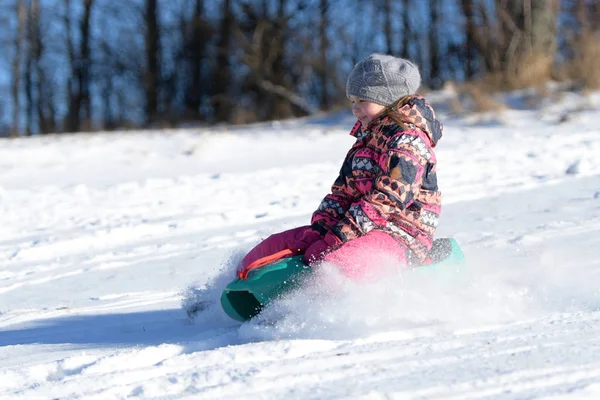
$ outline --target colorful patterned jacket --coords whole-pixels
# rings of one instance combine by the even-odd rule
[[[442,135],[442,124],[436,120],[433,109],[421,96],[415,95],[399,111],[408,129],[404,130],[386,115],[373,120],[363,131],[358,121],[350,133],[358,139],[345,158],[339,175],[332,187],[331,192],[323,200],[311,220],[312,225],[322,233],[332,230],[343,242],[362,236],[374,229],[382,230],[405,244],[409,250],[409,263],[418,264],[425,260],[433,242],[433,237],[441,210],[441,194],[438,190],[436,171],[436,159],[433,149]]]

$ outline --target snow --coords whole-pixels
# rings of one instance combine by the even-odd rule
[[[243,325],[229,319],[215,306],[189,322],[180,304],[197,299],[217,300],[222,287],[234,276],[232,272],[243,253],[269,234],[306,223],[335,178],[352,138],[347,134],[353,123],[348,113],[272,124],[163,131],[111,133],[5,140],[0,145],[0,398],[104,399],[117,398],[269,398],[452,399],[499,398],[583,399],[600,397],[600,168],[600,96],[582,98],[569,93],[561,101],[490,115],[444,116],[445,134],[437,149],[439,181],[445,204],[437,236],[457,238],[469,261],[461,270],[396,274],[386,279],[358,284],[342,278],[332,266],[324,266],[304,288],[266,309],[261,316]]]

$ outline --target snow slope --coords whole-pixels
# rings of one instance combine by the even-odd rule
[[[445,135],[437,150],[439,179],[445,205],[438,235],[458,238],[470,262],[462,272],[445,271],[435,274],[402,274],[383,281],[359,285],[346,281],[325,265],[315,282],[265,311],[263,317],[242,325],[230,320],[215,307],[190,323],[179,305],[193,293],[213,300],[244,252],[268,234],[305,223],[335,178],[352,138],[346,135],[354,121],[346,116],[231,128],[36,138],[0,141],[0,398],[49,399],[171,398],[210,399],[245,398],[360,399],[600,398],[600,126],[599,97],[575,98],[560,104],[544,104],[532,109],[487,116],[445,119]],[[565,121],[558,108],[574,110]]]

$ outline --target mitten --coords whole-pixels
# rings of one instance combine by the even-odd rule
[[[336,235],[333,232],[329,231],[324,238],[317,241],[307,248],[304,254],[304,262],[308,265],[313,264],[322,260],[325,255],[334,250],[338,248],[343,243],[341,239]]]

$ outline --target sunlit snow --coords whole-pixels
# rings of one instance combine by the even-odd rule
[[[180,304],[196,298],[216,301],[244,252],[270,234],[306,223],[336,177],[343,157],[354,140],[347,134],[354,122],[348,113],[279,123],[248,126],[42,137],[0,141],[0,398],[173,398],[333,399],[600,398],[600,137],[600,96],[585,98],[587,108],[576,105],[583,98],[569,94],[558,105],[547,102],[532,109],[458,118],[440,113],[446,130],[437,150],[439,182],[445,204],[437,236],[457,238],[469,262],[461,269],[398,274],[375,282],[357,283],[344,278],[331,266],[324,265],[306,286],[267,308],[259,317],[243,325],[227,318],[217,306],[209,309],[190,322]],[[573,109],[566,121],[560,114]]]

